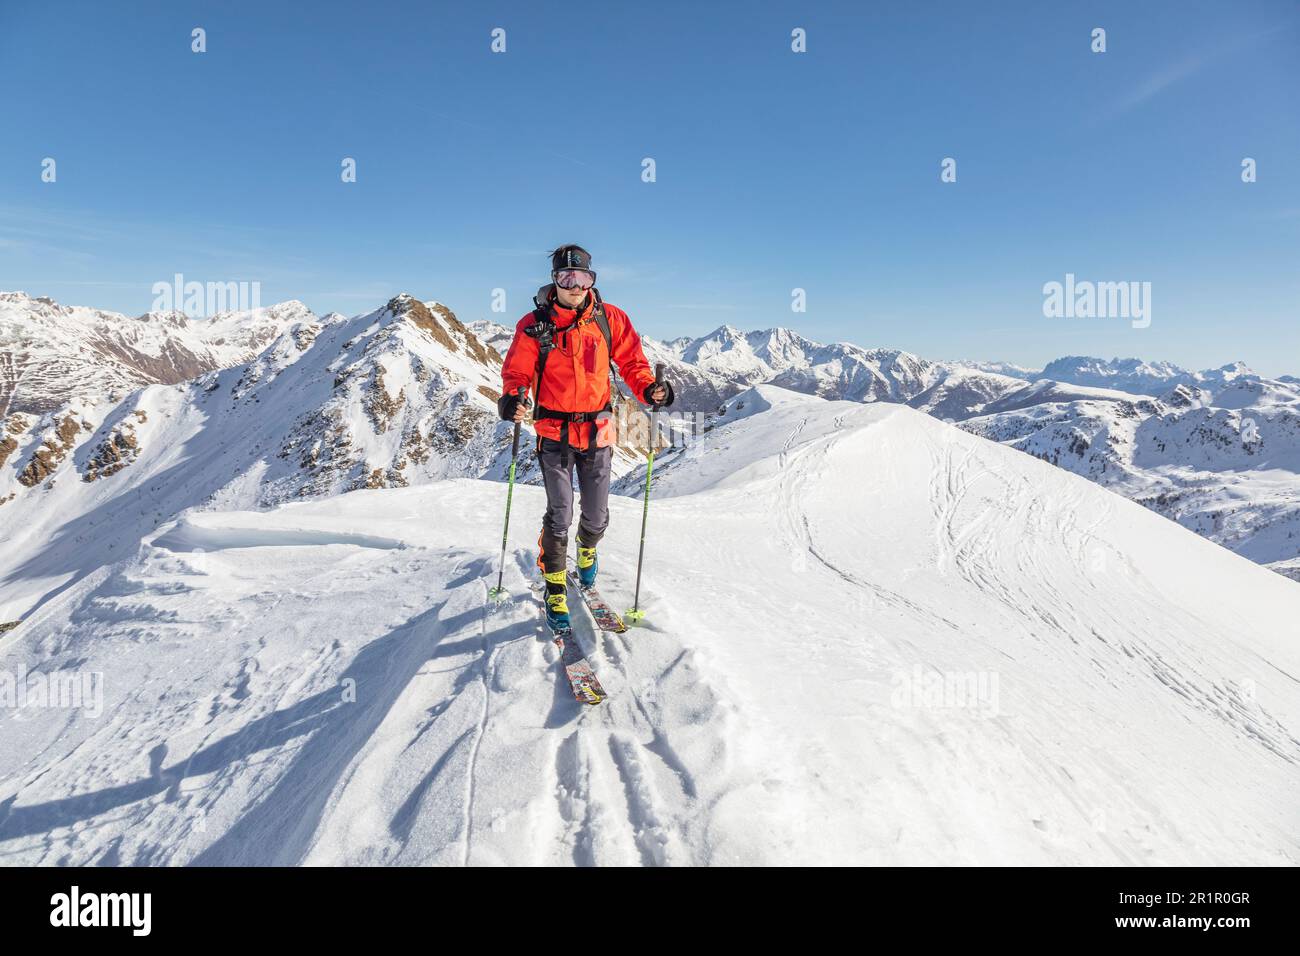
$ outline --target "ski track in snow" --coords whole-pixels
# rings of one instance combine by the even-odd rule
[[[84,739],[50,760],[67,720],[27,757],[27,771],[7,778],[0,818],[0,858],[8,861],[242,864],[271,863],[554,863],[652,865],[696,862],[688,843],[701,805],[695,775],[671,743],[673,715],[683,708],[704,721],[718,703],[681,646],[650,630],[623,636],[638,648],[595,630],[575,595],[577,633],[613,697],[594,709],[574,702],[520,567],[532,564],[532,554],[519,552],[505,579],[516,599],[499,609],[488,606],[485,587],[496,567],[485,555],[446,560],[380,535],[338,534],[305,527],[242,529],[206,515],[158,535],[137,564],[122,567],[103,585],[72,590],[64,602],[67,623],[47,630],[53,656],[75,657],[90,644],[77,622],[99,622],[98,641],[124,640],[133,658],[150,648],[180,653],[187,636],[218,652],[202,692],[152,694],[159,681],[149,660],[121,672],[125,698],[109,701],[110,716],[78,725]],[[333,628],[362,627],[350,658],[336,640],[314,656],[273,652],[271,634],[286,626],[321,636],[332,628],[311,608],[332,576],[349,574],[360,602],[419,611],[378,637],[364,610]],[[193,594],[218,586],[233,600],[217,600],[185,635]],[[148,771],[133,773],[134,754],[146,738],[152,747]],[[444,585],[420,601],[412,592],[413,577]],[[94,837],[96,831],[120,829],[109,850]],[[237,572],[246,565],[270,579],[250,581]],[[374,588],[385,577],[406,583],[398,590]],[[342,702],[350,681],[355,702]]]
[[[504,575],[512,600],[496,608],[486,598],[497,571],[502,485],[466,480],[289,505],[268,513],[191,513],[144,540],[137,554],[73,583],[2,643],[4,666],[105,674],[102,718],[52,708],[12,711],[0,737],[0,863],[87,864],[684,865],[718,863],[1167,863],[1296,862],[1295,812],[1283,785],[1296,783],[1295,652],[1261,643],[1268,603],[1289,600],[1288,583],[1186,535],[1208,577],[1255,595],[1229,611],[1162,566],[1187,567],[1180,554],[1143,550],[1142,535],[1187,534],[1076,478],[908,411],[796,398],[733,424],[719,440],[734,466],[694,489],[687,455],[657,472],[643,594],[648,620],[620,636],[596,630],[577,594],[571,602],[576,634],[610,696],[595,708],[574,702],[530,585],[535,551],[513,548]],[[996,713],[897,703],[898,675],[912,669],[999,677]],[[641,500],[616,498],[602,557],[602,591],[614,607],[631,601]],[[544,502],[539,488],[516,487],[512,540],[527,539]],[[1237,635],[1231,615],[1259,614]]]

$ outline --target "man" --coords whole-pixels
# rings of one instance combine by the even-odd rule
[[[548,501],[539,542],[539,566],[546,583],[547,622],[554,630],[569,628],[565,564],[573,507],[573,472],[576,465],[580,494],[580,515],[577,538],[577,569],[581,585],[594,586],[597,570],[597,545],[608,525],[608,500],[614,424],[610,416],[599,414],[610,410],[610,365],[612,361],[629,387],[645,404],[657,408],[673,404],[673,388],[666,382],[657,384],[642,349],[640,339],[625,311],[601,300],[589,253],[578,245],[564,245],[551,253],[551,283],[542,287],[534,300],[536,308],[519,321],[502,369],[503,394],[497,406],[503,420],[522,422],[531,403],[517,394],[522,386],[530,389],[535,400],[534,426],[538,436],[537,449]]]

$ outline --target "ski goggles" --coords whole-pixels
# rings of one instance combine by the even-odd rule
[[[565,269],[554,272],[554,282],[562,289],[589,289],[594,285],[596,277],[594,272],[578,269]]]

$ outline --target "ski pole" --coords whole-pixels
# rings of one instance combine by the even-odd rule
[[[504,568],[506,557],[509,524],[521,428],[521,422],[517,420],[514,424],[511,461],[509,471],[507,500],[505,515],[505,525],[503,531],[501,564],[497,586],[489,590],[489,598],[500,604],[506,595],[503,585]],[[517,395],[520,402],[527,402],[527,386],[520,386],[517,391]]]
[[[639,550],[633,608],[626,613],[626,617],[634,622],[643,619],[645,612],[639,609],[639,592],[644,551],[650,494],[651,480],[657,435],[657,418],[658,406],[654,406],[651,413],[651,430],[645,484],[643,507],[643,517]],[[656,365],[655,384],[660,385],[663,380],[665,366],[661,363]]]

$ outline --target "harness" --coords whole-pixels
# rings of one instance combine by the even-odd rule
[[[549,354],[557,346],[554,340],[557,331],[552,317],[554,300],[548,295],[545,303],[534,297],[533,323],[524,330],[538,342],[539,354],[534,392],[538,399],[534,407],[533,420],[554,419],[566,423],[561,429],[564,452],[563,459],[567,467],[571,447],[567,423],[579,424],[596,421],[598,416],[611,410],[611,405],[608,400],[603,407],[594,411],[568,412],[546,408],[540,404],[540,386]],[[608,355],[612,354],[612,335],[601,297],[597,289],[593,285],[592,292],[594,303],[591,315],[565,328],[560,334],[565,336],[591,322],[595,322],[606,343]],[[541,436],[537,444],[540,451]]]

